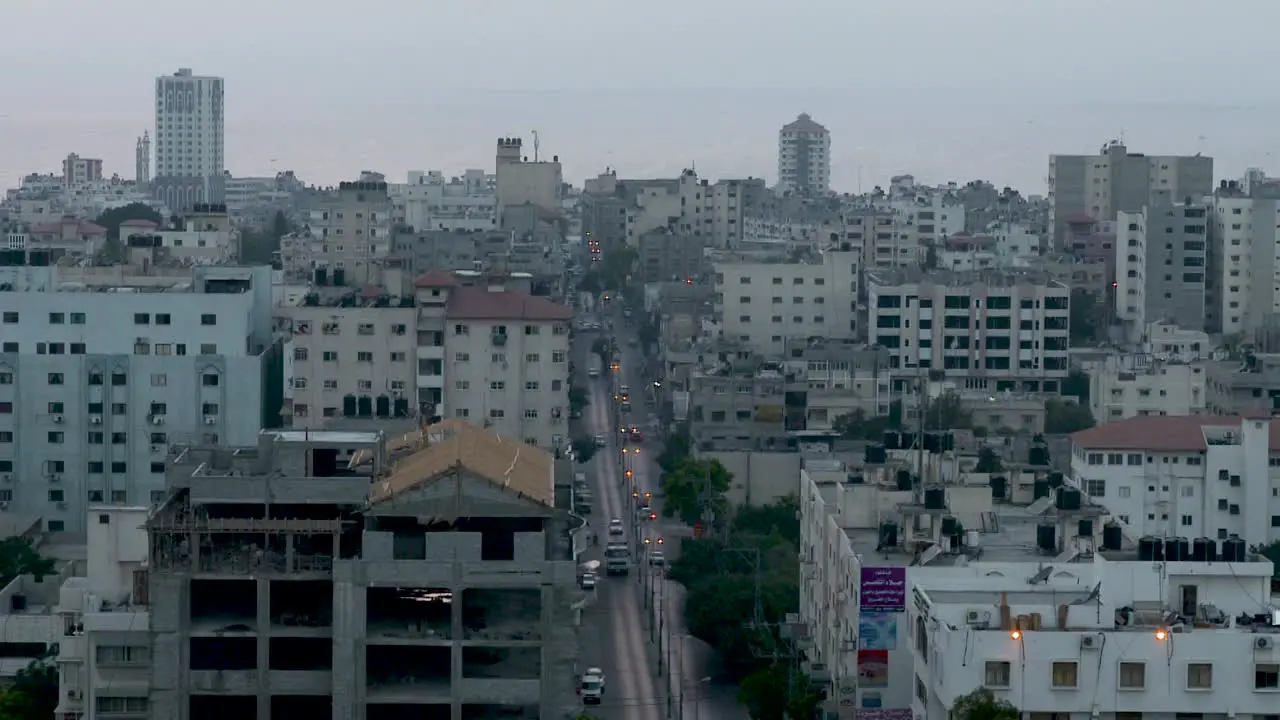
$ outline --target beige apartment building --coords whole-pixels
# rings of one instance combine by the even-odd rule
[[[342,182],[336,189],[330,190],[310,212],[307,226],[301,232],[289,235],[281,240],[281,260],[287,280],[314,282],[318,285],[361,286],[377,279],[377,269],[392,250],[393,207],[386,182]]]

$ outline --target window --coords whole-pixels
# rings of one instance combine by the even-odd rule
[[[455,362],[469,362],[469,353],[458,352],[460,353],[455,353]]]
[[[1104,461],[1104,455],[1101,453],[1089,453],[1087,456],[1087,463],[1090,465],[1102,465]]]
[[[1052,663],[1051,678],[1051,687],[1055,689],[1072,689],[1077,687],[1078,681],[1078,664],[1074,661],[1056,661]]]
[[[146,646],[97,646],[96,651],[96,657],[98,665],[111,666],[148,666],[150,662],[150,648]]]
[[[127,464],[124,462],[112,462],[110,467],[112,473],[121,474],[125,474],[127,471]]]
[[[161,373],[153,373],[151,376],[151,385],[154,387],[160,387],[167,386],[167,374]]]
[[[112,445],[122,445],[127,444],[127,433],[123,432],[113,432],[111,438]]]
[[[61,373],[49,373],[47,377],[47,381],[49,385],[64,385],[64,375]]]
[[[12,414],[13,410],[13,404],[10,402],[0,402],[0,414]]]
[[[48,412],[52,414],[63,414],[65,406],[63,402],[49,402],[47,406]]]
[[[308,348],[300,347],[294,349],[294,361],[306,361],[308,358]]]
[[[538,413],[537,409],[530,408],[524,411],[524,417],[528,419],[535,419],[538,417]]]
[[[1187,689],[1192,690],[1207,690],[1212,688],[1213,668],[1212,663],[1189,663],[1187,666]]]
[[[338,353],[335,351],[324,351],[322,354],[322,360],[325,362],[338,362]]]
[[[217,345],[214,343],[201,343],[199,353],[202,355],[217,355]]]
[[[123,373],[113,373],[111,376],[111,385],[119,387],[120,386],[127,386],[127,375]]]
[[[538,363],[540,358],[538,353],[527,353],[525,357],[525,363]]]
[[[49,324],[65,324],[65,314],[60,312],[50,312],[49,315]]]
[[[494,391],[505,390],[505,381],[491,381],[490,384],[490,390]]]
[[[217,324],[216,314],[201,314],[201,325],[206,326],[212,326]]]
[[[48,500],[50,502],[64,502],[64,491],[60,490],[49,490],[47,494]]]
[[[204,374],[202,377],[202,385],[206,387],[215,387],[219,385],[219,376],[215,374]]]
[[[86,354],[86,343],[76,343],[74,342],[69,345],[71,355],[72,354],[77,354],[81,355]]]
[[[157,313],[155,316],[155,325],[171,325],[171,318],[170,314],[164,313]]]
[[[539,381],[527,381],[525,384],[525,390],[530,391],[537,391],[539,388]]]
[[[464,324],[455,324],[454,330],[454,334],[461,336],[469,335],[469,326]]]
[[[134,313],[134,323],[137,325],[143,325],[150,324],[151,317],[149,313]]]
[[[1117,496],[1120,498],[1129,498],[1131,491],[1130,487],[1126,486],[1122,486],[1117,489]]]
[[[566,353],[562,351],[555,351],[552,355],[552,359],[553,363],[564,363],[566,360]]]
[[[500,419],[505,417],[505,411],[502,409],[491,409],[489,413],[490,418]]]
[[[455,383],[455,389],[460,390],[467,390],[470,386],[470,382],[465,380],[456,380]]]
[[[1276,690],[1280,689],[1280,664],[1272,663],[1256,663],[1255,667],[1254,690]]]
[[[51,444],[63,444],[65,439],[65,434],[60,431],[49,431],[47,434],[47,442]]]
[[[373,363],[373,353],[369,351],[357,351],[357,362],[368,363]]]
[[[91,474],[102,474],[106,468],[102,461],[89,461],[87,464],[87,472]]]
[[[62,532],[65,528],[65,522],[61,520],[49,520],[47,523],[47,530],[50,532]]]
[[[111,414],[117,416],[127,415],[127,403],[112,403],[110,407]]]
[[[95,699],[95,708],[98,714],[118,713],[123,714],[146,714],[148,710],[148,699],[144,697],[122,697],[97,695]]]
[[[1182,526],[1189,527],[1193,525],[1193,515],[1181,515],[1180,519],[1180,523]]]
[[[1119,678],[1118,688],[1126,690],[1145,689],[1145,664],[1141,662],[1121,662],[1119,666]]]
[[[1105,497],[1106,483],[1105,485],[1105,480],[1090,479],[1085,481],[1085,492],[1091,497]]]
[[[994,688],[1006,688],[1010,686],[1011,664],[1007,661],[987,661],[985,664],[985,675],[984,686]]]
[[[3,324],[15,324],[19,322],[19,313],[15,312],[3,312]]]

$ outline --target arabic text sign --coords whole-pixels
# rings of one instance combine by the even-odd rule
[[[861,608],[865,610],[875,610],[893,612],[901,612],[905,610],[906,598],[906,567],[863,567],[861,571]]]

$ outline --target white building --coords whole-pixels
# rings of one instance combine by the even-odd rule
[[[825,195],[829,192],[831,155],[830,134],[826,128],[816,122],[806,113],[802,113],[794,121],[783,126],[779,131],[778,144],[778,187],[780,191],[815,196]]]
[[[107,273],[106,283],[89,285],[90,273],[77,273],[78,282],[61,282],[51,267],[6,268],[0,286],[15,288],[0,294],[0,503],[10,511],[44,517],[46,530],[82,532],[88,504],[141,505],[163,498],[165,462],[172,444],[226,442],[251,444],[261,428],[280,422],[280,348],[271,340],[270,267],[257,268],[201,267],[183,277],[141,276]]]
[[[1130,536],[1227,538],[1236,534],[1250,544],[1280,541],[1280,422],[1261,419],[1203,415],[1135,417],[1072,434],[1071,474],[1078,486],[1097,502],[1104,505],[1126,525]]]
[[[966,388],[996,391],[1056,392],[1068,372],[1068,328],[1070,289],[1064,284],[1033,272],[1010,273],[1002,272],[961,273],[942,271],[924,273],[918,269],[876,272],[868,275],[868,334],[873,342],[890,349],[891,369],[940,370],[949,378],[965,381]]]
[[[70,153],[64,160],[62,164],[64,185],[68,187],[94,181],[99,181],[103,179],[103,161],[99,159],[82,157],[75,153]]]
[[[407,183],[390,185],[389,190],[394,208],[396,221],[420,232],[439,229],[460,231],[491,230],[497,226],[497,212],[496,177],[477,169],[468,169],[462,176],[446,179],[440,171],[409,171]]]
[[[225,162],[224,127],[224,81],[221,77],[195,76],[190,68],[182,68],[172,75],[157,77],[155,83],[154,173],[149,184],[155,196],[173,210],[186,209],[196,203],[222,202]]]
[[[1180,416],[1201,414],[1206,411],[1207,393],[1206,387],[1207,375],[1205,362],[1176,359],[1160,359],[1156,356],[1145,354],[1107,356],[1103,361],[1087,364],[1086,371],[1090,380],[1089,404],[1093,416],[1098,423],[1113,422],[1137,416]]]
[[[1209,325],[1227,335],[1242,335],[1251,340],[1258,331],[1275,327],[1275,317],[1280,311],[1280,246],[1277,242],[1280,223],[1280,203],[1273,188],[1265,185],[1257,187],[1253,195],[1245,194],[1234,180],[1219,188],[1212,198],[1211,215],[1215,230],[1212,265],[1215,270],[1215,290],[1210,300]]]
[[[763,181],[756,179],[723,179],[714,183],[698,177],[694,170],[684,170],[677,180],[647,181],[628,181],[624,184],[630,190],[634,189],[633,206],[626,208],[625,229],[626,243],[633,248],[638,246],[641,237],[652,230],[667,228],[676,233],[709,239],[705,243],[708,247],[731,248],[743,237],[745,195],[762,190]],[[605,174],[593,180],[593,186],[604,189],[616,188],[619,182],[614,174]]]
[[[780,356],[788,339],[818,337],[834,339],[856,337],[857,303],[860,253],[853,251],[829,250],[822,254],[820,262],[800,263],[760,262],[714,263],[716,308],[723,336],[740,340],[753,350],[768,356]]]
[[[152,650],[148,605],[148,545],[145,524],[151,509],[147,507],[90,506],[87,526],[87,575],[64,580],[54,617],[64,630],[58,644],[59,698],[57,718],[142,720],[148,717]]]

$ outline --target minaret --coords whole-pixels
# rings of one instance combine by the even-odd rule
[[[138,185],[145,185],[149,183],[151,178],[150,169],[151,141],[149,136],[149,132],[144,130],[144,135],[137,140],[136,153],[136,171],[135,180]]]

